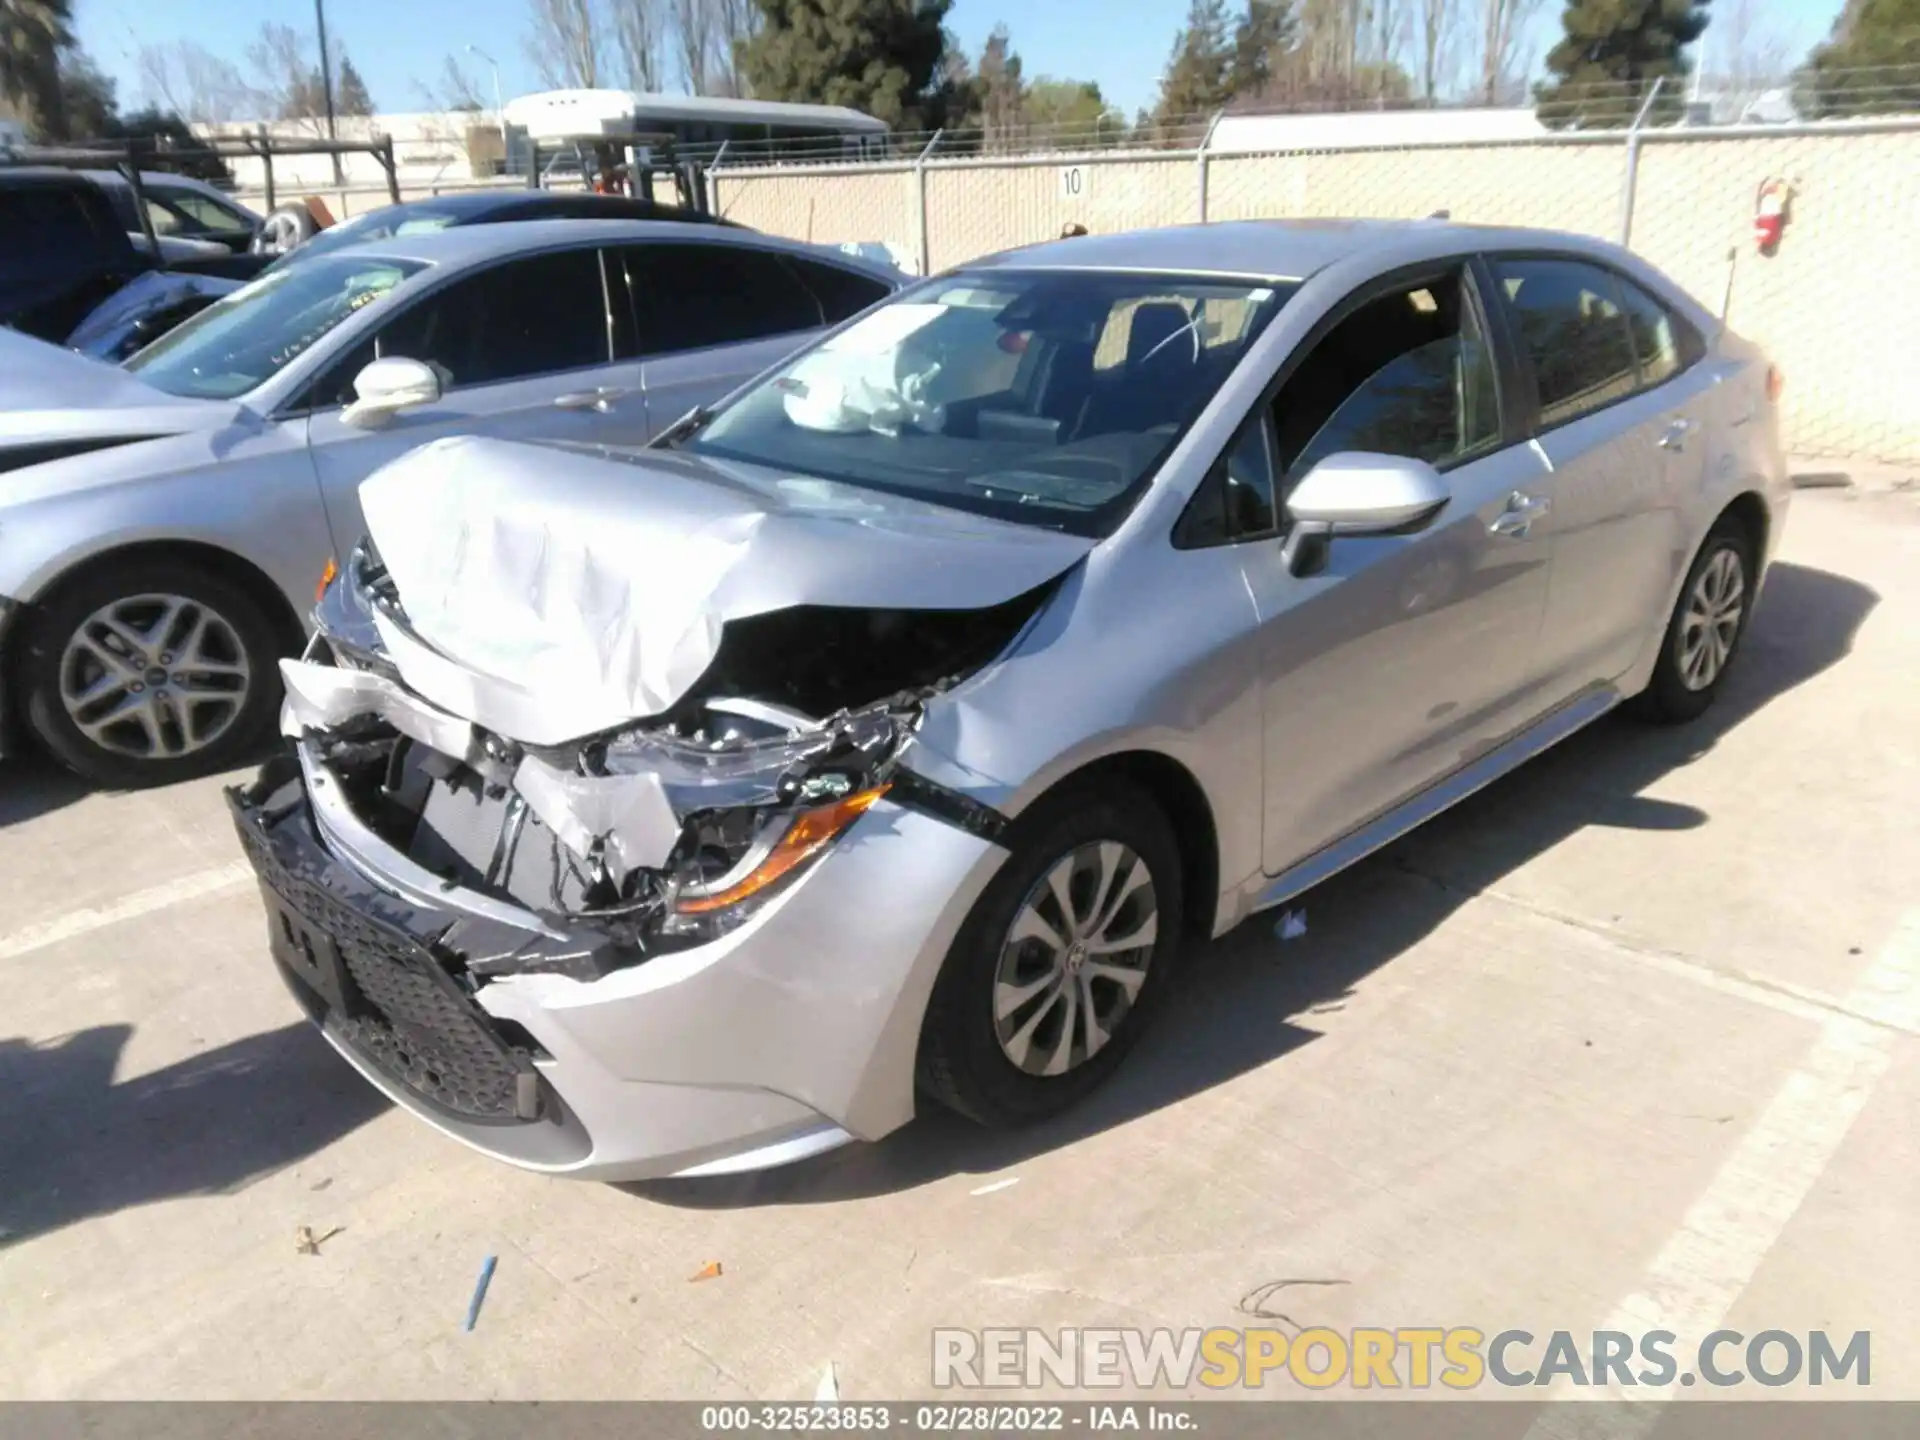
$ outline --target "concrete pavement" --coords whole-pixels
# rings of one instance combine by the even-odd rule
[[[760,1177],[616,1188],[541,1180],[480,1159],[388,1107],[305,1028],[266,965],[262,920],[213,781],[136,795],[95,795],[31,765],[0,769],[0,1229],[0,1397],[807,1398],[830,1361],[845,1399],[925,1395],[934,1326],[1186,1326],[1284,1323],[1590,1330],[1601,1326],[1871,1331],[1874,1398],[1920,1398],[1920,1033],[1920,622],[1920,501],[1900,492],[1798,496],[1779,564],[1727,694],[1702,723],[1668,731],[1610,719],[1305,899],[1308,934],[1282,943],[1264,921],[1190,955],[1185,984],[1113,1086],[1051,1128],[998,1138],[935,1115],[884,1141]],[[500,1262],[477,1330],[460,1330],[476,1271],[489,1253]],[[294,1246],[301,1225],[333,1234],[312,1257]]]

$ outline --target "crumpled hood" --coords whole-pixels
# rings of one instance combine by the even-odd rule
[[[174,434],[224,424],[236,408],[230,403],[177,397],[154,388],[118,367],[0,326],[0,448],[65,440],[114,436]]]
[[[718,463],[671,451],[620,452],[462,437],[433,441],[376,472],[360,488],[369,530],[397,590],[409,627],[377,616],[390,656],[408,684],[430,700],[499,733],[535,746],[561,743],[668,710],[709,667],[726,621],[794,606],[976,610],[1004,603],[1056,577],[1085,556],[1093,541],[831,482]]]

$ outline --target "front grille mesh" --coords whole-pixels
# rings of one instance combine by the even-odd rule
[[[427,949],[397,931],[363,915],[314,884],[292,875],[277,862],[265,837],[241,827],[253,861],[285,904],[334,941],[351,981],[345,1013],[329,1012],[324,1022],[332,1032],[380,1070],[453,1115],[489,1123],[537,1118],[538,1079],[524,1055],[510,1049]]]

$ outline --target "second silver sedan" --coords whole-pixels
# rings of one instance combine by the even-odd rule
[[[0,552],[0,718],[16,721],[73,770],[106,783],[151,783],[233,764],[270,726],[280,692],[274,660],[299,648],[318,575],[364,531],[357,487],[371,471],[419,444],[451,434],[638,445],[695,405],[715,400],[804,341],[890,293],[903,278],[890,268],[741,230],[666,223],[568,220],[471,227],[385,238],[272,273],[210,307],[116,369],[0,332],[0,471],[6,472]]]

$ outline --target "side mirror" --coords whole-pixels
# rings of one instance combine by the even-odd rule
[[[1428,462],[1414,458],[1363,452],[1341,452],[1320,461],[1296,485],[1285,504],[1291,524],[1283,556],[1295,575],[1311,574],[1323,564],[1328,543],[1336,536],[1375,536],[1413,533],[1428,526],[1452,498],[1446,481]]]
[[[343,410],[341,417],[343,423],[356,428],[378,429],[403,410],[437,402],[441,395],[439,378],[431,368],[422,362],[402,357],[390,357],[373,361],[359,372],[352,385],[357,399]]]

